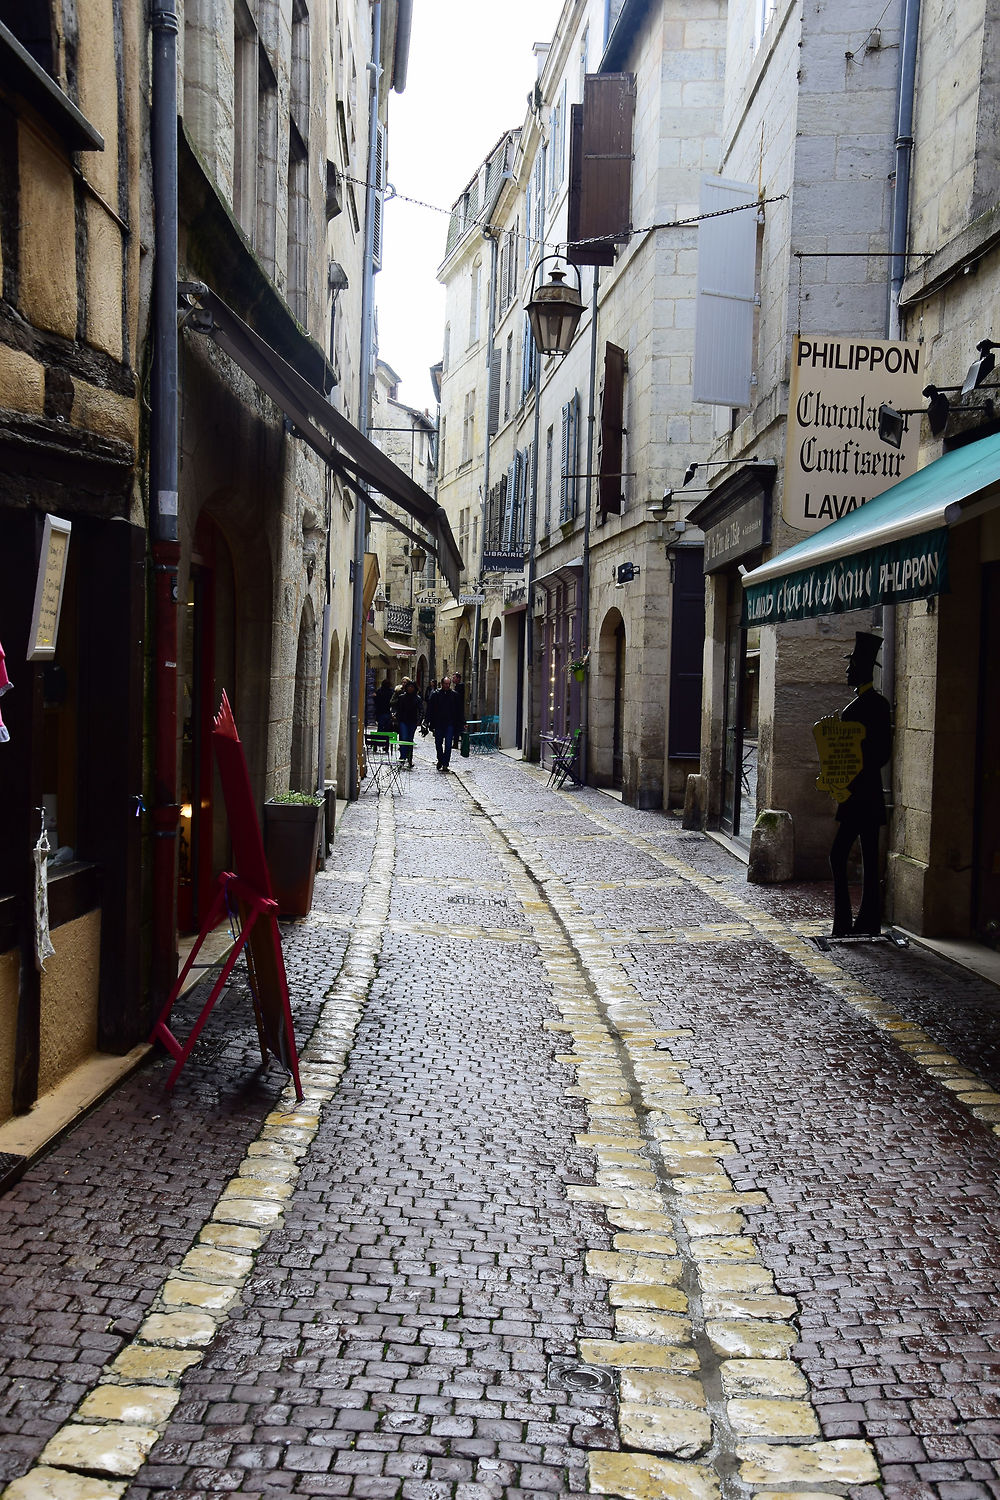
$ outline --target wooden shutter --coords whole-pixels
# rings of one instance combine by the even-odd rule
[[[631,229],[632,137],[636,98],[636,83],[634,73],[585,75],[583,109],[571,112],[570,214],[567,233],[569,240],[595,243],[571,243],[569,257],[576,264],[613,265],[617,245],[627,242]]]
[[[560,524],[570,520],[576,515],[577,482],[577,433],[579,398],[575,392],[573,398],[562,407],[561,450]]]
[[[377,127],[375,159],[375,190],[373,196],[373,240],[372,265],[376,271],[382,268],[382,233],[383,199],[385,172],[385,129],[380,123]]]
[[[488,405],[488,434],[492,437],[498,432],[500,411],[501,377],[501,351],[495,347],[491,352],[490,361]]]
[[[714,177],[704,177],[701,184],[700,213],[706,214],[747,204],[742,210],[699,221],[693,397],[697,401],[732,407],[749,405],[753,356],[757,222],[755,187]]]
[[[601,405],[600,429],[599,508],[603,514],[620,514],[622,510],[622,479],[621,474],[623,446],[624,384],[626,364],[625,351],[608,342],[605,346],[604,377]]]

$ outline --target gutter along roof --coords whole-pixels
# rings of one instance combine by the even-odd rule
[[[200,283],[180,283],[181,303],[189,313],[195,304],[199,314],[187,326],[211,337],[291,419],[297,433],[378,516],[415,541],[425,541],[369,497],[362,486],[368,483],[428,531],[439,566],[454,594],[458,594],[463,563],[444,509],[338,411],[327,400],[209,288]]]

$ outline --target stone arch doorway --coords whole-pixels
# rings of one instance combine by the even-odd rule
[[[485,703],[484,708],[485,715],[499,716],[500,690],[501,647],[502,625],[498,617],[492,623],[488,639]]]
[[[621,788],[625,784],[626,642],[626,628],[621,612],[612,608],[605,617],[598,637],[598,658],[592,717],[591,735],[595,777],[600,784]]]
[[[317,783],[316,746],[318,718],[318,684],[319,654],[315,613],[311,599],[307,597],[300,618],[293,695],[292,731],[290,755],[290,790],[315,792]]]
[[[340,686],[341,652],[339,633],[335,630],[331,635],[329,662],[326,690],[327,716],[326,743],[326,763],[324,769],[324,780],[337,780],[338,750],[340,731]]]

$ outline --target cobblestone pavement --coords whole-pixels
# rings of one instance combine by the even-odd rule
[[[675,1500],[827,1494],[960,1499],[1000,1494],[999,1264],[1000,1024],[995,989],[926,954],[881,943],[819,951],[829,892],[813,887],[752,888],[730,854],[661,814],[634,811],[592,790],[549,791],[539,771],[490,755],[441,778],[422,760],[398,797],[364,798],[347,813],[309,918],[285,933],[305,1096],[298,1105],[275,1070],[261,1072],[248,999],[237,987],[216,1010],[172,1096],[162,1059],[132,1077],[28,1173],[0,1203],[0,1483],[11,1500],[283,1494],[486,1500],[592,1493]]]

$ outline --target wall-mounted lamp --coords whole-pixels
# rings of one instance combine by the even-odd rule
[[[960,392],[964,396],[981,386],[986,379],[994,370],[996,361],[992,351],[1000,346],[990,339],[984,339],[978,343],[976,347],[980,357],[970,366]]]
[[[414,573],[419,573],[423,571],[426,565],[427,558],[427,554],[424,548],[418,544],[413,544],[410,549],[410,559],[411,571]]]
[[[613,571],[614,582],[616,588],[622,588],[640,574],[640,567],[630,561],[619,564]]]
[[[877,432],[880,440],[898,449],[901,445],[902,437],[908,428],[907,417],[927,415],[932,435],[937,438],[945,431],[951,411],[958,408],[953,408],[946,391],[955,392],[959,387],[941,388],[929,383],[921,392],[928,401],[927,408],[909,409],[896,409],[884,402],[879,408]]]

